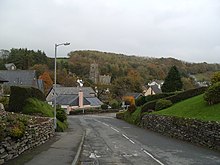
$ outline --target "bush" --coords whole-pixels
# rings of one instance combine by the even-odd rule
[[[108,105],[106,104],[102,104],[101,107],[101,109],[105,110],[108,109]]]
[[[59,132],[64,132],[65,129],[69,127],[68,126],[67,122],[62,122],[58,120],[57,121],[57,126],[56,131]]]
[[[123,116],[125,121],[126,121],[132,124],[139,125],[141,120],[141,108],[139,107],[134,111],[136,112],[131,113],[127,111],[124,112],[124,116]]]
[[[142,96],[135,100],[136,106],[141,106],[148,102],[164,98],[177,94],[173,92],[171,93],[162,93],[153,95],[143,96]]]
[[[31,87],[25,87],[11,86],[11,92],[9,102],[9,111],[16,112],[21,112],[25,104],[25,101],[29,98],[37,98],[38,100],[45,101],[46,99],[43,93],[38,89]]]
[[[167,100],[169,100],[174,104],[192,97],[202,94],[207,90],[207,87],[202,87],[198,88],[192,89],[177,93],[178,94],[168,97],[164,98]]]
[[[112,109],[116,109],[119,108],[119,102],[116,100],[114,99],[109,102],[109,103]]]
[[[174,95],[167,97],[166,97],[163,99],[169,100],[174,104],[176,103],[184,100],[201,94],[204,93],[207,88],[208,87],[199,87],[201,88],[192,89],[181,92],[179,92]],[[156,103],[158,100],[159,99],[152,101],[150,101],[146,103],[142,106],[142,113],[145,112],[150,112],[155,110]]]
[[[9,97],[0,97],[0,104],[1,102],[4,106],[5,110],[9,109],[8,108],[9,101]]]
[[[136,106],[133,104],[128,107],[128,112],[132,113],[136,110]]]
[[[220,103],[220,82],[218,82],[209,87],[207,91],[205,92],[204,96],[204,100],[208,102],[208,104],[212,105],[215,104]]]
[[[64,109],[58,108],[56,111],[56,118],[62,122],[65,122],[63,121],[67,120],[67,115]]]
[[[117,120],[118,119],[122,119],[123,121],[124,117],[124,113],[126,112],[122,111],[124,112],[117,112],[116,115]]]
[[[145,97],[147,96],[141,96],[135,100],[135,105],[137,106],[141,106],[146,103]]]
[[[169,100],[164,99],[160,99],[156,102],[155,109],[157,111],[170,107],[172,104],[173,103]]]

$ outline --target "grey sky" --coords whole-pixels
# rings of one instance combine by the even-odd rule
[[[0,49],[25,48],[45,51],[48,56],[54,57],[54,44],[68,41],[72,45],[65,47],[58,47],[58,56],[65,56],[68,52],[76,50],[96,50],[134,55],[153,57],[172,57],[190,62],[204,62],[220,63],[220,0],[107,0],[12,0],[0,0]]]

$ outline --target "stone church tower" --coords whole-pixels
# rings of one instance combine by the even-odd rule
[[[94,63],[90,65],[90,73],[89,78],[93,83],[97,84],[99,81],[99,75],[98,64]]]

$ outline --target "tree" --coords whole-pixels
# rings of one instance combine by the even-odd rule
[[[48,72],[44,72],[40,77],[39,75],[39,79],[42,79],[44,83],[45,92],[46,94],[53,85],[53,82]]]
[[[180,74],[176,66],[173,66],[169,71],[167,77],[165,79],[163,86],[161,88],[163,92],[173,92],[181,90],[183,86],[183,83],[182,83]]]
[[[211,80],[212,84],[219,82],[220,82],[220,72],[215,72],[212,77]]]
[[[216,82],[218,83],[214,83],[212,86],[211,85],[205,93],[204,96],[204,100],[208,102],[209,105],[211,105],[215,104],[220,103],[220,82]]]

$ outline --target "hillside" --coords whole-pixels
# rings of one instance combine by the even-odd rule
[[[215,105],[209,106],[203,99],[203,95],[199,95],[199,96],[194,97],[178,103],[169,108],[156,112],[152,112],[155,114],[165,115],[176,116],[180,117],[193,118],[206,121],[220,121],[220,103]]]
[[[135,71],[139,74],[142,79],[142,82],[146,82],[153,79],[164,79],[168,71],[171,66],[176,65],[179,70],[183,76],[187,76],[189,74],[202,74],[208,72],[210,75],[214,71],[220,70],[220,64],[195,63],[191,63],[185,62],[172,58],[151,58],[147,57],[129,56],[121,54],[109,53],[105,52],[93,51],[86,50],[88,51],[75,51],[68,54],[69,58],[68,62],[70,71],[74,73],[79,76],[85,77],[89,77],[89,69],[91,63],[95,63],[99,64],[99,69],[101,74],[106,74],[111,75],[113,79],[118,77],[127,76],[130,71]]]

